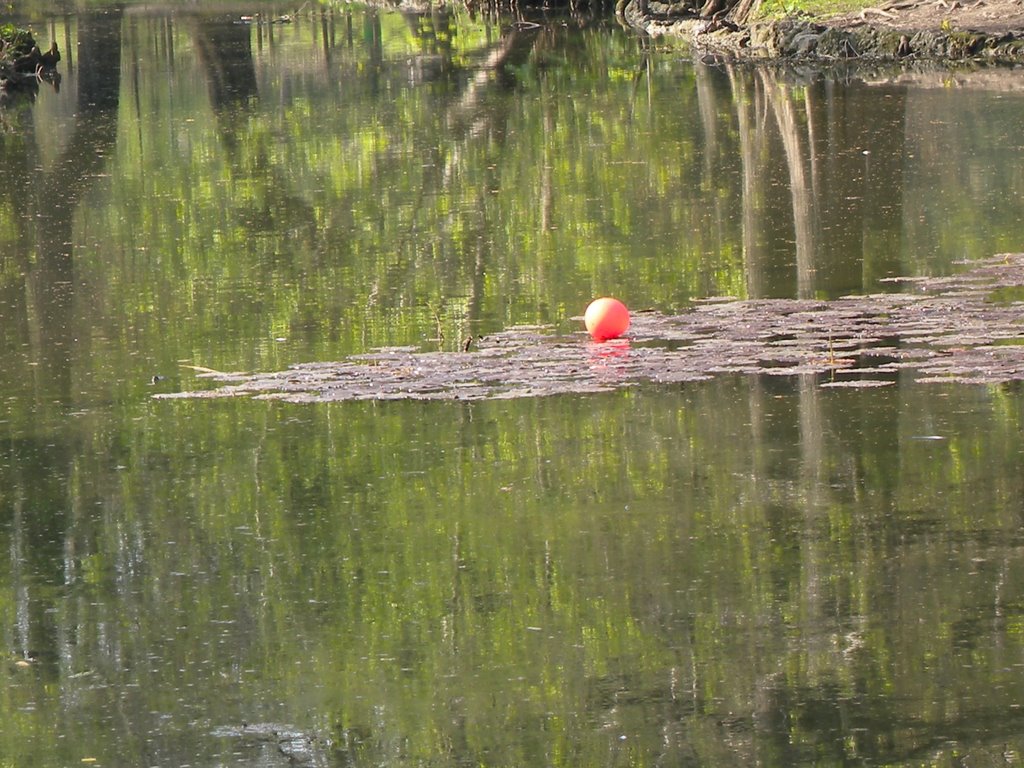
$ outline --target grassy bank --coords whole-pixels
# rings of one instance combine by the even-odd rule
[[[28,30],[17,28],[12,23],[0,24],[0,63],[9,63],[21,56],[27,55],[35,44],[33,37]]]
[[[857,12],[865,8],[876,7],[880,3],[869,0],[764,0],[755,15],[754,20],[769,20],[792,16],[798,16],[826,20],[830,17]]]

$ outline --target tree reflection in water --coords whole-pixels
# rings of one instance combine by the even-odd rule
[[[882,391],[823,389],[815,378],[734,375],[596,394],[483,402],[353,402],[302,406],[241,400],[160,402],[150,396],[198,388],[195,366],[258,373],[405,345],[452,357],[462,340],[535,323],[570,332],[590,297],[614,291],[634,307],[673,315],[701,297],[837,303],[842,295],[914,288],[881,279],[951,273],[955,262],[1019,249],[1019,98],[1014,91],[932,89],[927,82],[708,66],[577,17],[537,28],[363,11],[299,14],[291,25],[237,25],[235,15],[133,7],[53,19],[55,37],[72,53],[60,91],[5,119],[0,159],[0,540],[0,626],[7,676],[0,703],[0,757],[14,764],[357,764],[730,765],[996,763],[1019,753],[1021,398],[1016,385],[918,387],[902,372]],[[994,298],[1012,310],[1014,288]]]

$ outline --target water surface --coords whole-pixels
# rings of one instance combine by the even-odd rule
[[[197,13],[144,6],[31,19],[44,48],[55,38],[65,53],[59,92],[44,84],[34,102],[8,102],[0,112],[0,711],[0,764],[99,765],[994,765],[1019,761],[1024,687],[1022,393],[1016,388],[895,386],[871,391],[822,390],[814,379],[736,378],[595,395],[484,403],[371,402],[318,405],[153,400],[151,394],[201,386],[194,367],[263,371],[397,344],[455,351],[464,336],[535,322],[571,332],[591,296],[614,292],[634,307],[679,311],[702,296],[821,298],[894,289],[887,276],[950,273],[961,262],[1023,247],[1024,148],[1018,127],[1024,96],[1010,70],[969,78],[856,70],[800,73],[694,62],[686,52],[639,40],[595,19],[552,20],[540,29],[347,9],[273,25],[237,24],[252,7]]]

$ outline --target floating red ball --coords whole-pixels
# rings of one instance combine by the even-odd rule
[[[587,307],[584,317],[584,322],[587,330],[595,341],[602,341],[617,338],[623,334],[629,328],[630,318],[628,310],[622,302],[614,298],[608,297],[603,297],[595,300]]]

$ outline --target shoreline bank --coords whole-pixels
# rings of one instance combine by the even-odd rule
[[[890,62],[921,60],[948,62],[1024,63],[1024,33],[1018,30],[981,30],[953,27],[946,17],[937,14],[934,27],[921,28],[919,20],[914,25],[901,26],[898,21],[879,23],[847,17],[821,20],[794,17],[757,21],[740,26],[724,18],[704,18],[694,15],[674,16],[672,6],[659,1],[626,0],[617,6],[616,13],[623,23],[654,38],[669,37],[683,40],[701,52],[754,60],[857,60]]]

